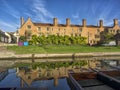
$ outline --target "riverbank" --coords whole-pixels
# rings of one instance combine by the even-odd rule
[[[100,57],[98,58],[103,57],[107,57],[120,56],[120,52],[98,52],[84,53],[75,53],[61,54],[16,54],[12,52],[8,52],[4,53],[3,52],[1,53],[0,51],[0,60],[2,60],[7,59],[5,60],[10,59],[49,59],[53,58],[51,59],[58,58],[73,58],[71,59],[78,58],[85,58],[89,57],[87,58],[94,57]]]
[[[0,66],[5,66],[3,65],[10,66],[14,64],[14,63],[21,62],[26,62],[30,63],[35,62],[40,62],[57,61],[66,61],[83,60],[112,60],[116,59],[120,60],[120,47],[98,47],[78,46],[74,47],[76,46],[64,46],[58,47],[60,46],[54,46],[56,47],[50,46],[46,47],[45,45],[44,49],[45,53],[37,53],[38,50],[38,52],[42,49],[39,49],[44,47],[34,46],[22,47],[14,46],[9,47],[12,49],[8,49],[8,47],[1,47],[0,50],[1,51],[0,54],[0,64],[1,64]],[[20,49],[21,54],[16,53],[16,51],[19,51]],[[84,52],[82,51],[80,50],[84,50]],[[102,51],[107,50],[104,52]],[[24,53],[27,52],[29,53]],[[86,49],[86,53],[85,51]],[[23,50],[23,54],[22,52]],[[57,51],[54,51],[55,50]],[[71,52],[68,52],[69,51]],[[88,51],[90,52],[87,52]],[[61,52],[63,53],[60,53]]]
[[[84,60],[88,61],[90,60],[94,61],[101,60],[120,60],[120,52],[116,52],[112,53],[114,52],[110,53],[111,52],[107,53],[109,52],[105,53],[107,52],[102,52],[86,53],[81,53],[65,54],[16,54],[8,52],[10,53],[2,55],[0,57],[0,66],[3,67],[10,67],[17,63],[26,63],[41,62],[52,62],[67,61],[77,61]]]

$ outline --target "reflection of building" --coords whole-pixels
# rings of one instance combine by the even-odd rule
[[[22,69],[21,70],[17,69],[17,74],[21,79],[21,87],[25,86],[22,84],[26,83],[29,87],[30,86],[32,82],[39,80],[55,79],[54,80],[54,86],[57,86],[58,84],[58,78],[66,77],[67,76],[67,72],[66,68],[62,68],[58,69],[38,69],[34,70]]]
[[[70,23],[70,19],[68,17],[66,20],[66,24],[58,24],[58,19],[56,18],[53,19],[53,24],[49,23],[36,23],[32,22],[32,21],[29,17],[28,19],[25,23],[24,20],[24,19],[22,16],[21,21],[21,25],[19,31],[20,36],[22,36],[26,34],[26,32],[29,32],[29,34],[34,35],[34,34],[38,36],[40,35],[44,35],[46,36],[51,35],[66,36],[64,35],[73,36],[82,36],[87,37],[87,42],[92,45],[92,44],[96,44],[100,41],[102,37],[101,38],[101,33],[103,33],[105,31],[115,34],[116,34],[117,30],[120,29],[119,25],[118,24],[118,20],[116,19],[114,19],[114,26],[109,27],[107,26],[103,26],[103,21],[101,20],[100,19],[99,26],[89,25],[88,26],[85,19],[82,20],[82,25],[74,25]]]
[[[34,70],[28,67],[25,67],[17,68],[17,74],[21,79],[21,87],[24,87],[24,84],[28,84],[26,85],[31,86],[31,84],[35,81],[41,80],[45,80],[54,79],[54,86],[58,86],[59,82],[58,84],[58,79],[61,78],[68,77],[68,71],[70,71],[76,73],[84,72],[93,71],[89,68],[104,70],[108,70],[108,66],[106,66],[105,61],[104,59],[104,61],[100,60],[87,60],[89,61],[88,64],[90,64],[82,67],[75,66],[63,67],[52,69],[47,68],[43,69],[42,68],[38,68]],[[120,63],[120,61],[116,61],[118,60],[115,61],[118,66]]]

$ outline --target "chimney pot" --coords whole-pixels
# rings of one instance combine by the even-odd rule
[[[83,19],[82,22],[83,27],[86,27],[86,19]]]
[[[54,26],[58,25],[58,19],[56,18],[53,19],[53,24]]]
[[[68,17],[66,20],[66,26],[69,26],[70,24],[70,19]]]

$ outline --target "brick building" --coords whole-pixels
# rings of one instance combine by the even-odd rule
[[[53,23],[36,23],[32,22],[32,21],[29,17],[26,22],[25,20],[24,22],[24,18],[22,16],[21,21],[21,25],[19,30],[19,34],[20,36],[24,36],[26,32],[30,32],[32,36],[33,35],[38,35],[36,36],[43,35],[47,36],[50,35],[58,35],[62,36],[66,35],[71,36],[80,36],[87,37],[87,42],[91,45],[97,44],[100,40],[104,39],[101,35],[103,34],[101,33],[107,32],[105,31],[115,34],[117,33],[117,30],[120,30],[119,23],[118,24],[118,19],[114,19],[114,25],[110,27],[109,26],[105,26],[104,27],[103,22],[101,19],[99,22],[99,26],[89,25],[87,25],[87,23],[85,19],[82,20],[82,25],[74,25],[70,23],[70,19],[68,17],[66,20],[66,24],[58,24],[58,19],[56,18],[53,19]]]

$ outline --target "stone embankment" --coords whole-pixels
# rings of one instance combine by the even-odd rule
[[[5,66],[10,66],[17,62],[30,62],[28,63],[35,62],[39,62],[54,61],[67,61],[82,60],[113,60],[115,59],[120,60],[120,52],[100,52],[84,53],[76,53],[60,54],[16,54],[13,52],[7,51],[6,47],[2,46],[0,46],[0,66],[4,67]]]
[[[0,67],[9,67],[13,65],[18,62],[21,63],[19,62],[29,63],[36,62],[40,62],[55,61],[68,61],[83,60],[120,60],[120,52],[100,52],[84,53],[76,53],[60,54],[46,54],[48,53],[44,54],[33,54],[35,53],[31,54],[15,54],[14,52],[8,51],[4,45],[1,45],[1,42],[0,45]]]
[[[96,57],[97,58],[98,57],[99,58],[106,57],[110,58],[108,57],[119,57],[120,56],[120,52],[100,52],[86,53],[75,53],[61,54],[16,54],[12,52],[8,52],[4,51],[6,52],[3,51],[1,52],[0,53],[0,60],[7,59],[7,60],[10,59],[8,60],[13,59],[44,59],[59,58],[73,58],[71,59],[78,58],[89,58],[93,57],[91,58]]]

